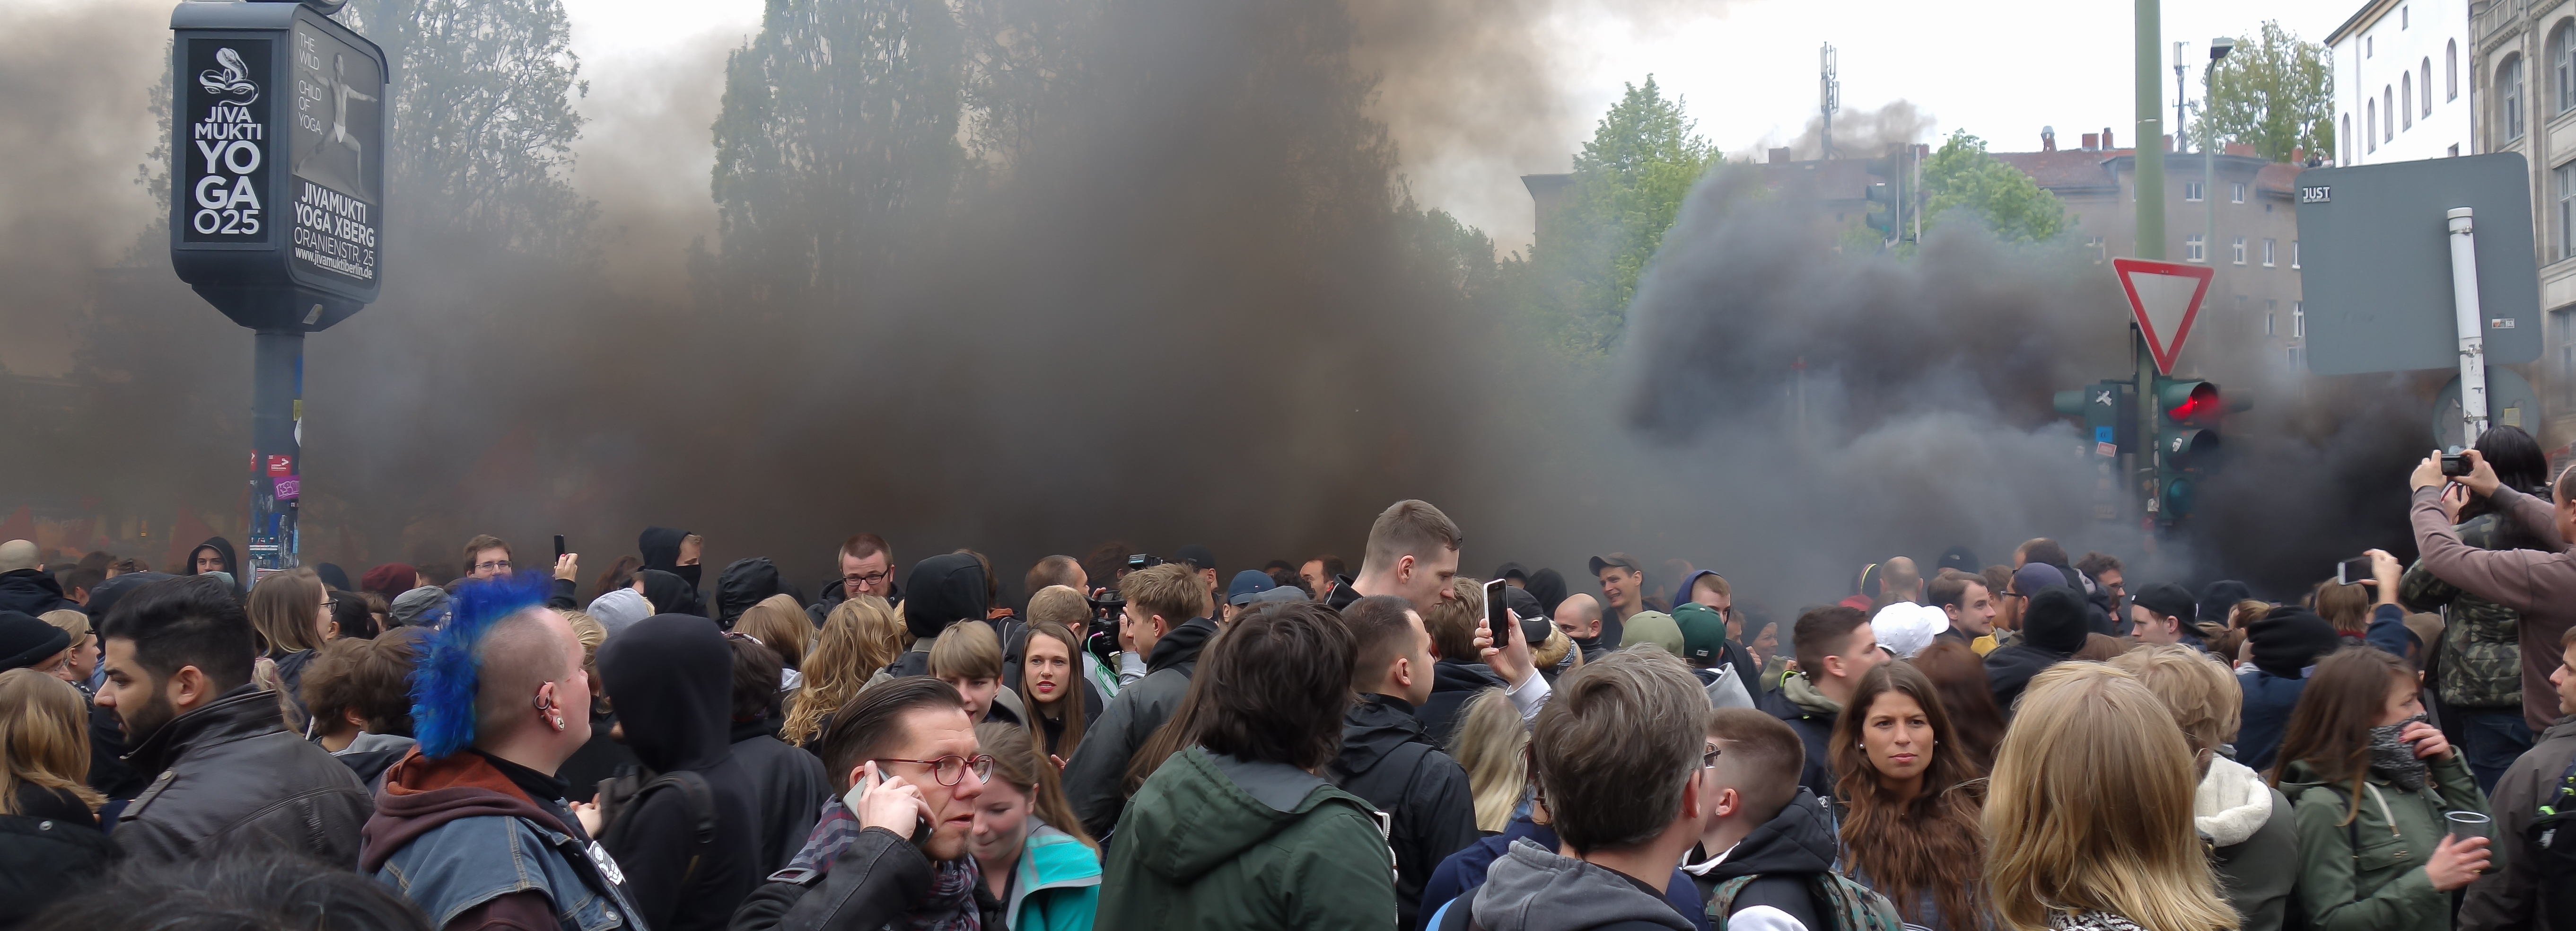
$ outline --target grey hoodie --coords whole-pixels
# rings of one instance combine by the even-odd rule
[[[1628,877],[1606,868],[1558,855],[1524,838],[1515,842],[1490,867],[1485,884],[1476,891],[1473,906],[1474,923],[1487,931],[1576,931],[1599,928],[1639,929],[1668,928],[1674,931],[1692,931],[1693,925],[1667,901]]]

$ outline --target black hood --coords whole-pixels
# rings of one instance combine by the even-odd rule
[[[2071,654],[2083,648],[2092,629],[2084,595],[2071,586],[2047,586],[2029,597],[2021,621],[2025,641],[2036,647],[2061,654]]]
[[[1506,684],[1483,663],[1444,658],[1434,663],[1434,693],[1454,691],[1478,692],[1486,688],[1506,688]]]
[[[907,582],[908,595],[902,604],[907,630],[917,639],[934,637],[959,620],[984,620],[987,615],[987,585],[981,564],[971,554],[944,554],[920,561],[912,569]]]
[[[109,613],[120,600],[149,584],[177,577],[171,574],[156,572],[125,573],[102,582],[91,591],[89,601],[85,608],[91,619],[93,630],[105,621]]]
[[[56,610],[81,610],[81,606],[66,597],[56,577],[50,573],[34,569],[22,569],[0,573],[0,610],[18,611],[33,616]]]
[[[225,538],[217,536],[208,539],[192,549],[184,559],[178,575],[198,575],[195,565],[198,552],[212,548],[221,556],[226,570],[232,574],[238,589],[243,573],[233,545]]]
[[[676,569],[681,544],[689,531],[651,525],[639,535],[639,552],[643,562],[643,568],[662,570],[668,572]]]
[[[1721,882],[1735,877],[1768,874],[1811,874],[1831,871],[1838,852],[1838,837],[1816,796],[1803,786],[1778,814],[1755,829],[1726,854],[1725,860],[1707,873],[1708,878]]]
[[[326,562],[316,564],[315,569],[317,576],[331,588],[342,591],[355,591],[345,570],[336,564]]]
[[[1558,571],[1551,568],[1544,568],[1531,573],[1527,578],[1525,584],[1527,592],[1536,598],[1540,606],[1552,617],[1559,604],[1567,598],[1569,594],[1566,581]]]
[[[677,614],[702,615],[703,610],[693,586],[679,576],[663,570],[644,569],[637,574],[645,581],[644,596],[656,614]]]
[[[1196,618],[1170,631],[1157,640],[1147,660],[1149,672],[1186,664],[1193,667],[1206,642],[1218,631],[1215,624],[1210,618]]]
[[[662,613],[634,623],[599,647],[596,665],[623,728],[624,742],[644,765],[657,772],[706,769],[729,756],[732,653],[718,629],[704,617]]]
[[[1345,714],[1341,748],[1335,760],[1337,772],[1349,776],[1363,775],[1398,748],[1412,742],[1430,743],[1412,705],[1401,698],[1379,694],[1361,695]]]
[[[765,557],[752,557],[735,561],[727,566],[719,576],[716,598],[718,623],[727,628],[750,607],[765,599],[783,592],[780,575],[770,559]]]

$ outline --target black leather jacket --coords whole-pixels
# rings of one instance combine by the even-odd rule
[[[252,849],[297,854],[344,868],[356,867],[362,827],[372,811],[372,800],[350,769],[323,749],[285,729],[275,694],[254,684],[236,688],[207,705],[178,716],[141,742],[125,759],[139,770],[159,773],[122,813],[112,836],[128,855],[141,861],[176,861],[221,851]]]

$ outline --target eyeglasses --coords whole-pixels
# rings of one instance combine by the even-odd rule
[[[508,560],[478,562],[471,567],[477,571],[506,571],[512,569],[512,563]]]
[[[897,758],[876,758],[880,762],[907,762],[931,767],[933,775],[941,785],[953,787],[961,781],[964,772],[971,769],[979,781],[988,780],[994,761],[991,756],[979,754],[971,759],[952,754],[933,760],[917,760]]]
[[[857,583],[866,586],[873,586],[884,583],[889,577],[889,573],[880,571],[866,574],[850,574],[843,576],[844,581]]]
[[[757,639],[740,630],[726,630],[721,632],[722,636],[728,640],[737,640],[747,642],[759,642]]]
[[[1701,758],[1701,769],[1713,768],[1717,763],[1718,758],[1722,755],[1722,748],[1712,747],[1705,750]]]

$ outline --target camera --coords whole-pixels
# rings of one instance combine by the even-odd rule
[[[1129,555],[1124,565],[1125,572],[1134,572],[1164,564],[1165,560],[1150,554],[1139,553]]]
[[[2472,471],[2463,453],[2447,453],[2440,456],[2441,474],[2448,477],[2457,477],[2469,475]]]

